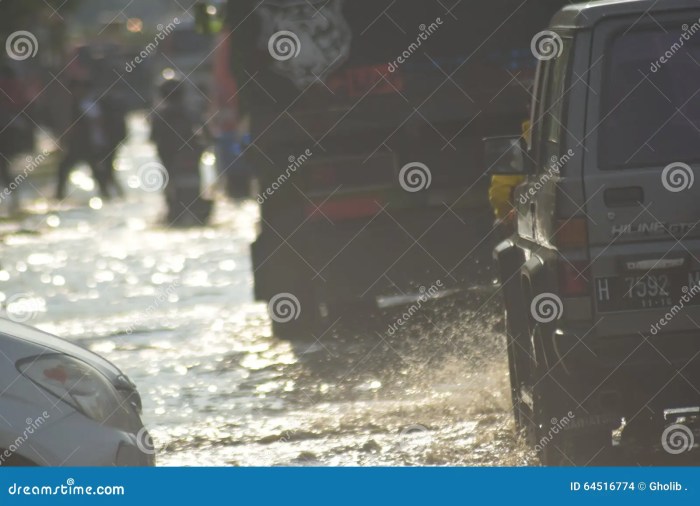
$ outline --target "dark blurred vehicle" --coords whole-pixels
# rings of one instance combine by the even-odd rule
[[[307,333],[320,318],[375,304],[381,296],[419,294],[420,288],[438,282],[448,291],[476,281],[475,272],[489,264],[488,239],[492,222],[487,198],[489,179],[484,173],[481,137],[519,132],[536,62],[530,48],[534,36],[564,1],[495,0],[487,4],[453,0],[398,2],[388,0],[272,1],[229,1],[220,51],[226,54],[233,81],[226,84],[235,96],[222,101],[239,110],[219,111],[233,126],[237,116],[249,115],[252,145],[246,150],[260,182],[261,231],[252,248],[256,297],[267,302],[280,294],[292,294],[299,302],[295,318],[272,318],[276,334],[293,337]]]

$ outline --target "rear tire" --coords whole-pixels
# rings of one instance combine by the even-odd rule
[[[522,399],[521,392],[523,385],[529,384],[530,365],[531,359],[529,353],[530,346],[527,313],[522,301],[521,288],[513,279],[513,275],[502,273],[500,278],[504,283],[502,287],[505,309],[505,321],[506,345],[508,361],[512,408],[516,430],[520,432],[527,427],[528,421],[524,414],[527,409]]]
[[[505,318],[508,362],[512,408],[516,430],[519,432],[527,426],[527,420],[523,414],[523,410],[527,408],[524,404],[521,395],[521,390],[523,386],[527,381],[527,374],[529,362],[529,357],[524,349],[522,349],[523,343],[522,335],[528,335],[523,324],[516,321],[514,316],[506,311]]]
[[[320,320],[318,305],[312,283],[308,281],[297,280],[289,292],[279,294],[271,298],[268,304],[268,313],[271,320],[272,332],[275,337],[291,341],[302,341],[314,339]]]

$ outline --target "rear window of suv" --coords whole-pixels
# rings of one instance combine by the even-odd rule
[[[656,25],[652,28],[638,29],[619,34],[611,40],[606,56],[603,100],[599,130],[599,163],[602,168],[633,168],[647,166],[662,166],[679,161],[700,161],[700,22],[690,17],[691,23],[671,28]]]

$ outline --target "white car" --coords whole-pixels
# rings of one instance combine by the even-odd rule
[[[156,464],[152,442],[140,418],[141,399],[133,383],[114,365],[90,351],[44,332],[0,318],[0,466],[148,466]]]

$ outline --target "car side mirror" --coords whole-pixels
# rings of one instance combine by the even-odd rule
[[[487,171],[493,175],[518,175],[523,176],[531,173],[532,164],[528,163],[527,148],[525,141],[522,137],[491,137],[484,139],[485,154],[484,159]]]

